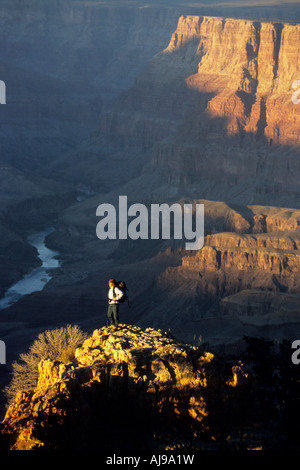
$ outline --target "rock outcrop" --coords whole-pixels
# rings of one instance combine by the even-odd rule
[[[3,424],[3,434],[11,439],[12,449],[24,450],[45,449],[86,449],[95,447],[104,449],[114,448],[166,448],[168,440],[163,436],[165,431],[173,438],[180,439],[181,424],[186,433],[184,439],[191,438],[188,429],[193,429],[192,433],[207,431],[206,418],[209,413],[208,404],[206,396],[208,388],[212,394],[217,390],[235,387],[247,379],[247,375],[239,363],[231,364],[226,373],[220,375],[214,365],[214,355],[207,352],[200,352],[198,348],[181,343],[162,331],[149,328],[143,330],[137,327],[128,325],[121,325],[116,329],[112,327],[104,327],[94,332],[75,352],[75,359],[67,364],[44,359],[39,365],[39,380],[33,393],[18,393],[14,403],[9,406]]]
[[[67,363],[45,359],[40,362],[38,383],[32,392],[19,392],[7,411],[1,426],[0,445],[11,450],[97,450],[101,457],[109,452],[130,452],[178,450],[182,452],[209,449],[286,449],[287,438],[291,448],[299,449],[299,441],[289,429],[299,429],[294,409],[298,402],[297,388],[288,386],[298,381],[297,368],[290,367],[290,344],[282,342],[279,348],[261,338],[245,338],[246,349],[239,356],[208,353],[206,349],[184,344],[165,332],[151,328],[142,329],[136,326],[122,324],[117,327],[103,327],[94,331],[75,352],[74,360]],[[260,361],[263,353],[265,362]]]

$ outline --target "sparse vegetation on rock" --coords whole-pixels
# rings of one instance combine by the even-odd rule
[[[68,325],[65,327],[57,328],[40,333],[29,349],[29,352],[20,354],[20,360],[12,363],[12,379],[10,383],[6,388],[6,394],[10,403],[14,400],[18,392],[30,392],[36,387],[39,375],[38,366],[41,360],[48,359],[54,361],[70,362],[74,357],[75,349],[86,339],[87,335],[76,325]]]

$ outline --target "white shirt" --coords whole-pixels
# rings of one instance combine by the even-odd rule
[[[117,301],[123,296],[123,292],[117,287],[111,287],[109,290],[108,294],[109,304],[116,304],[120,303]],[[113,298],[114,297],[118,300],[112,300]]]

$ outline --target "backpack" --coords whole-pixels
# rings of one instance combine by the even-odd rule
[[[123,303],[127,300],[129,306],[129,299],[128,301],[127,291],[128,289],[125,282],[123,281],[117,281],[116,283],[116,287],[118,287],[123,293],[123,295],[120,300],[119,298],[119,303]]]

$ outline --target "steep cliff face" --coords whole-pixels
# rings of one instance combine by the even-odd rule
[[[190,256],[183,258],[182,265],[182,269],[187,271],[191,269],[197,272],[197,270],[204,276],[203,283],[207,288],[212,289],[211,294],[230,293],[232,289],[235,291],[246,287],[263,288],[273,290],[280,290],[280,284],[282,289],[300,293],[300,286],[298,280],[298,275],[300,264],[300,256],[298,250],[277,248],[272,247],[273,244],[271,240],[268,248],[264,248],[264,240],[260,246],[261,238],[249,237],[245,236],[241,238],[233,234],[222,234],[213,236],[207,238],[205,247],[194,256]],[[218,280],[223,279],[223,289],[222,282],[213,282],[214,277]],[[293,240],[289,240],[284,244],[287,246],[288,242]],[[211,281],[207,285],[209,277]],[[208,276],[210,272],[213,276]]]
[[[263,239],[250,236],[240,236],[225,233],[207,237],[205,247],[195,255],[183,256],[181,266],[168,268],[158,277],[157,290],[157,296],[166,299],[160,309],[165,312],[164,317],[164,322],[182,322],[199,321],[199,331],[205,328],[206,319],[214,314],[220,317],[225,313],[233,316],[237,313],[241,315],[255,317],[260,324],[265,326],[265,334],[267,334],[269,321],[282,326],[286,323],[300,322],[300,286],[298,276],[300,265],[299,251],[287,246],[291,240],[283,239],[282,243],[287,249],[273,248],[271,240],[269,248],[258,246]],[[177,317],[184,304],[186,308],[186,318]],[[288,332],[283,329],[277,332],[277,336],[291,335],[292,331]],[[248,329],[244,326],[241,330],[241,334]],[[254,295],[251,304],[251,291]],[[286,315],[277,315],[285,311]],[[158,313],[154,312],[152,320]],[[270,317],[265,316],[270,313]]]
[[[228,119],[226,123],[228,134],[238,134],[244,131],[251,132],[260,137],[264,136],[269,142],[284,144],[298,144],[300,137],[298,132],[299,120],[299,111],[292,102],[292,83],[298,79],[300,68],[300,61],[297,50],[300,32],[299,25],[272,23],[216,18],[204,18],[184,17],[179,20],[178,29],[174,36],[182,36],[182,31],[191,31],[190,23],[196,23],[196,29],[185,38],[185,42],[192,37],[198,40],[199,61],[197,73],[187,78],[187,85],[200,92],[216,94],[208,103],[206,109],[208,115],[212,117],[222,117]],[[174,37],[167,51],[171,51],[181,46],[174,43]]]
[[[159,61],[164,62],[165,55],[175,68],[176,63],[186,64],[185,51],[193,46],[193,64],[198,66],[196,72],[190,74],[186,67],[185,81],[188,90],[193,90],[195,103],[180,124],[176,138],[179,146],[165,144],[159,155],[154,155],[154,166],[165,167],[176,172],[177,167],[190,180],[199,180],[206,191],[207,183],[202,183],[202,179],[204,175],[214,180],[218,179],[227,186],[229,195],[234,184],[240,192],[245,192],[239,188],[241,180],[245,180],[246,187],[251,187],[252,198],[264,200],[263,193],[270,192],[274,197],[274,185],[278,183],[279,192],[289,192],[283,185],[289,183],[289,189],[296,188],[295,172],[300,150],[293,148],[287,154],[287,146],[299,146],[299,130],[300,108],[292,102],[292,83],[299,78],[300,68],[297,45],[299,40],[299,25],[273,23],[217,18],[182,17],[167,49],[161,54]]]
[[[112,150],[121,162],[120,152],[127,161],[133,160],[139,166],[161,176],[174,187],[184,188],[185,193],[199,198],[199,191],[203,197],[242,203],[278,204],[288,207],[298,206],[299,197],[298,178],[300,106],[292,102],[294,80],[299,80],[300,66],[297,46],[299,38],[299,25],[275,22],[266,22],[213,17],[182,16],[167,48],[154,57],[149,68],[136,79],[134,86],[119,97],[111,109],[104,112],[99,122],[98,139],[108,152]]]
[[[224,390],[224,397],[233,388],[245,382],[247,375],[240,364],[228,362],[221,376],[214,364],[214,356],[209,353],[202,353],[196,348],[179,342],[161,331],[148,328],[144,330],[133,326],[120,325],[118,329],[111,327],[98,329],[75,351],[75,360],[67,364],[45,360],[39,364],[39,378],[36,388],[32,393],[18,393],[15,402],[8,408],[3,424],[3,431],[6,436],[11,436],[14,450],[57,449],[120,449],[133,448],[164,449],[169,443],[164,434],[167,429],[171,446],[172,439],[187,440],[208,428],[204,422],[210,410],[206,400],[207,390]],[[184,423],[182,430],[179,423]]]

